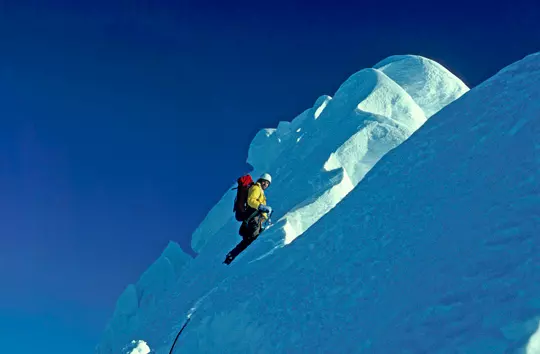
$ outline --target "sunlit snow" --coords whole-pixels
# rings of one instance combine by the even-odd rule
[[[268,171],[274,180],[267,192],[268,204],[274,208],[273,224],[229,266],[222,264],[225,255],[240,239],[232,210],[234,191],[227,190],[192,235],[192,246],[199,254],[192,260],[173,242],[137,282],[126,288],[98,346],[97,354],[119,353],[133,338],[145,338],[156,354],[168,354],[179,330],[185,327],[172,353],[305,353],[328,352],[351,353],[505,353],[514,352],[539,353],[538,324],[540,282],[535,281],[540,265],[540,187],[538,175],[540,170],[540,53],[512,64],[470,91],[460,80],[436,62],[417,56],[393,56],[351,75],[332,96],[321,95],[314,104],[289,122],[280,122],[276,129],[262,129],[254,138],[246,158],[253,167],[253,177]],[[238,176],[230,176],[231,188]]]

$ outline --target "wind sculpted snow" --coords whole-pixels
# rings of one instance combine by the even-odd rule
[[[459,80],[455,80],[454,76],[437,62],[419,56],[407,55],[400,55],[396,56],[392,56],[376,64],[374,67],[382,71],[409,93],[414,100],[423,110],[427,118],[438,112],[441,109],[467,92],[468,88],[464,83]]]
[[[289,352],[293,342],[264,345],[266,324],[260,328],[253,325],[252,321],[265,321],[255,313],[239,308],[248,299],[234,292],[247,286],[246,292],[253,294],[254,289],[266,289],[265,283],[258,283],[267,277],[281,277],[293,285],[297,280],[278,270],[294,271],[295,267],[302,267],[304,261],[297,256],[288,259],[288,254],[298,247],[296,239],[307,231],[306,239],[316,240],[311,229],[326,219],[319,220],[330,212],[358,185],[381,158],[404,142],[437,111],[469,90],[461,81],[441,66],[427,59],[414,56],[390,57],[372,68],[362,70],[352,75],[332,97],[324,95],[318,98],[314,105],[289,122],[280,122],[277,128],[261,130],[253,140],[248,153],[248,161],[254,168],[252,175],[256,177],[263,172],[271,173],[274,181],[267,193],[269,204],[274,208],[275,224],[267,231],[228,267],[221,264],[225,255],[239,240],[237,223],[231,212],[235,192],[227,191],[193,234],[192,246],[200,255],[191,260],[172,244],[136,285],[128,286],[118,302],[116,311],[98,348],[98,353],[116,353],[133,340],[143,339],[158,353],[167,353],[177,331],[188,313],[198,319],[199,307],[203,307],[206,320],[189,325],[188,329],[204,325],[211,339],[203,346],[185,340],[184,335],[180,344],[188,352],[215,352],[217,342],[228,341],[246,346],[243,352]],[[268,299],[271,309],[278,311],[279,302],[302,293],[302,289],[287,289],[284,294],[276,288],[273,299]],[[332,243],[309,243],[302,254],[304,258],[316,257],[319,247],[333,249]],[[236,335],[225,330],[221,340],[211,341],[226,326],[236,330]],[[346,235],[338,233],[324,236],[335,241],[344,239]],[[253,274],[261,263],[271,267],[265,272]],[[228,289],[233,293],[219,300],[214,297]],[[214,317],[210,315],[214,303],[220,306]],[[243,281],[251,278],[256,279],[251,288]],[[239,343],[246,334],[252,339],[243,344]],[[386,188],[395,187],[397,181],[391,180]],[[269,276],[269,269],[278,272]]]
[[[253,177],[268,171],[275,179],[269,192],[269,204],[274,208],[275,215],[281,218],[279,225],[281,231],[276,234],[276,243],[288,243],[300,235],[341,200],[363,177],[383,155],[403,142],[426,121],[428,115],[422,109],[428,109],[429,116],[467,91],[467,87],[454,75],[438,64],[428,59],[415,56],[388,57],[389,64],[379,63],[380,69],[364,69],[354,74],[342,84],[333,97],[321,96],[312,108],[306,110],[290,122],[281,122],[276,129],[264,129],[257,134],[250,147],[248,161],[254,168]],[[192,246],[194,250],[201,251],[205,245],[227,233],[236,233],[237,224],[230,211],[234,195],[229,191],[217,204],[193,235]],[[385,71],[398,80],[394,81]],[[428,96],[422,99],[423,93]]]

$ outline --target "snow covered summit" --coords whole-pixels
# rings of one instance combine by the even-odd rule
[[[276,222],[229,267],[221,264],[226,252],[239,241],[231,210],[233,196],[229,191],[210,212],[193,236],[193,246],[200,254],[192,261],[175,252],[166,253],[174,271],[151,272],[142,283],[126,288],[128,301],[121,300],[98,348],[98,353],[121,353],[127,344],[143,340],[156,353],[168,353],[179,329],[191,318],[178,340],[174,353],[293,353],[324,352],[405,353],[436,352],[505,353],[520,350],[533,354],[540,310],[537,300],[540,290],[535,273],[540,268],[539,243],[534,237],[540,229],[539,170],[540,53],[510,66],[469,93],[459,80],[437,64],[422,57],[393,57],[351,76],[332,97],[322,96],[315,105],[290,122],[283,122],[274,130],[265,130],[256,135],[248,155],[257,175],[263,169],[273,174],[274,182],[266,194],[276,213]],[[148,302],[140,301],[140,294],[158,294]],[[272,149],[259,149],[264,143]]]

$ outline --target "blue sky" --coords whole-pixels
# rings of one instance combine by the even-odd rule
[[[260,128],[275,127],[280,120],[289,120],[312,104],[322,93],[331,95],[348,76],[392,54],[419,54],[435,59],[473,87],[507,65],[540,48],[540,9],[518,1],[479,7],[457,3],[443,11],[426,3],[387,2],[352,6],[326,2],[202,3],[197,1],[173,2],[88,2],[46,1],[46,5],[21,1],[0,4],[0,284],[0,332],[8,334],[5,350],[24,354],[32,351],[20,345],[47,342],[55,346],[55,354],[92,351],[121,291],[147,268],[171,239],[188,249],[190,235],[211,207],[238,176],[250,169],[245,163],[249,142]],[[29,339],[27,333],[30,327],[35,335]]]

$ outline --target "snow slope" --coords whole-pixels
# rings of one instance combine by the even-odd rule
[[[538,249],[529,237],[538,227],[536,194],[538,187],[528,176],[516,187],[507,168],[522,166],[537,174],[536,143],[527,144],[534,134],[520,125],[535,126],[518,118],[533,116],[537,78],[538,55],[508,68],[433,117],[434,113],[469,90],[462,82],[435,62],[415,56],[392,57],[351,76],[332,97],[322,95],[315,104],[290,122],[281,122],[276,129],[265,129],[256,136],[247,155],[255,175],[268,170],[275,178],[267,194],[278,221],[229,267],[220,264],[226,252],[238,242],[238,224],[231,217],[233,194],[227,191],[193,235],[193,246],[200,254],[192,261],[171,243],[173,251],[159,260],[136,285],[128,286],[96,352],[117,353],[133,340],[143,340],[158,353],[167,353],[187,314],[194,315],[177,343],[177,352],[261,352],[362,352],[394,352],[398,345],[405,352],[457,352],[501,352],[498,348],[520,348],[538,326],[536,305],[528,290],[535,286],[533,270],[538,261],[518,247]],[[512,241],[524,263],[521,267],[503,243]],[[518,276],[516,283],[524,292],[512,293],[505,276]],[[521,229],[520,205],[531,214]],[[516,188],[523,188],[523,203],[513,202]],[[508,308],[500,314],[492,312],[494,304]],[[518,307],[519,298],[532,303]],[[504,135],[507,125],[515,135]],[[519,234],[515,242],[512,232]]]
[[[329,352],[352,353],[538,353],[538,325],[540,318],[540,242],[538,238],[540,231],[540,52],[510,66],[437,114],[400,147],[388,153],[344,200],[290,245],[239,270],[201,304],[177,346],[176,353],[325,353]]]

